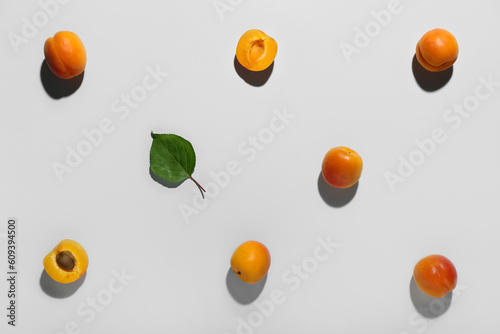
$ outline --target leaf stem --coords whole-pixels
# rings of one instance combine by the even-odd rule
[[[204,188],[191,176],[188,177],[197,185],[198,189],[199,188],[203,198],[204,200],[204,192],[206,192]]]

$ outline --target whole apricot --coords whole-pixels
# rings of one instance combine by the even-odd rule
[[[416,51],[416,56],[419,63],[428,71],[437,72],[445,70],[454,64],[458,57],[458,50],[459,52],[458,44],[454,36],[448,31],[442,28],[438,28],[429,31],[423,35],[417,44]]]
[[[262,280],[268,272],[271,261],[270,254],[266,246],[257,241],[250,240],[243,243],[235,250],[231,258],[230,263],[232,269],[239,278],[246,283],[253,284]]]
[[[237,45],[236,52],[236,57],[239,63],[248,70],[255,71],[262,71],[269,67],[273,62],[277,53],[277,42],[272,38],[261,31],[256,29],[251,29],[242,35]]]
[[[457,284],[457,272],[455,267],[449,259],[441,255],[429,255],[418,262],[415,266],[413,276],[416,284],[420,290],[429,295],[436,298],[440,298],[444,296],[455,288]]]
[[[323,160],[322,167],[322,175],[325,181],[331,186],[339,188],[347,188],[352,186],[360,179],[363,167],[363,162],[359,154],[350,148],[342,146],[332,148],[328,151]]]
[[[85,48],[81,40],[75,33],[67,31],[60,31],[55,34],[54,37],[50,37],[45,41],[44,50],[45,58],[48,66],[55,75],[63,79],[70,79],[80,74],[85,70],[87,57]]]
[[[51,278],[60,283],[70,283],[75,281],[81,277],[87,270],[89,261],[87,253],[81,245],[75,241],[67,239],[60,242],[43,260],[43,264],[46,272]]]

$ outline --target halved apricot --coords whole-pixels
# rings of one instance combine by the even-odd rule
[[[458,44],[454,36],[448,31],[442,28],[438,28],[429,31],[423,35],[417,44],[416,51],[416,56],[419,63],[428,71],[437,72],[445,70],[452,66],[458,58]]]
[[[277,54],[277,43],[274,39],[257,29],[251,29],[242,35],[237,45],[236,54],[236,58],[241,65],[251,71],[262,71],[269,67],[273,62]]]
[[[75,33],[67,31],[60,31],[55,34],[54,37],[49,37],[46,41],[44,47],[44,53],[47,64],[54,74],[63,79],[70,79],[80,74],[85,70],[86,64],[86,50],[81,40]]]
[[[56,281],[62,283],[70,283],[75,281],[81,277],[87,270],[89,261],[87,253],[81,245],[75,241],[67,239],[64,239],[44,258],[43,263],[45,270],[50,277]]]

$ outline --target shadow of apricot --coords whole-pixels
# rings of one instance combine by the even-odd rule
[[[439,72],[432,72],[425,69],[418,61],[418,60],[415,54],[412,63],[412,68],[413,74],[417,83],[424,91],[429,92],[433,92],[438,90],[443,87],[448,83],[452,76],[453,72],[453,66],[443,71]]]
[[[263,290],[267,279],[267,275],[260,281],[254,284],[249,284],[244,282],[235,274],[231,268],[229,268],[226,278],[226,282],[227,288],[229,292],[235,301],[241,304],[246,305],[251,303],[257,299]]]
[[[332,207],[338,208],[347,205],[354,197],[357,191],[359,185],[359,181],[352,186],[348,188],[337,188],[330,185],[325,181],[321,172],[320,171],[317,183],[319,193],[325,203]]]
[[[439,298],[435,298],[426,294],[420,290],[416,284],[413,275],[410,281],[410,294],[412,302],[416,310],[424,317],[430,319],[436,318],[440,316],[446,312],[449,308],[451,304],[453,292],[451,291],[443,297]]]
[[[60,298],[58,299],[66,298],[74,294],[81,286],[84,282],[87,274],[86,272],[77,280],[71,283],[66,284],[57,282],[50,277],[44,269],[40,278],[39,284],[42,290],[45,293],[49,296],[55,298]]]
[[[237,73],[244,81],[253,86],[258,87],[263,86],[268,80],[273,72],[274,62],[266,69],[262,71],[251,71],[242,66],[237,59],[235,55],[234,62],[234,67]]]
[[[50,69],[48,65],[44,59],[41,66],[40,75],[42,84],[44,88],[48,95],[54,99],[60,99],[64,97],[68,97],[77,91],[82,84],[85,72],[83,72],[79,75],[70,79],[62,79],[55,75]]]

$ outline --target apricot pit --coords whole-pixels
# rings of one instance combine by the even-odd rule
[[[67,251],[63,251],[56,256],[56,261],[59,267],[64,270],[69,272],[73,270],[75,266],[75,258],[71,252]]]

